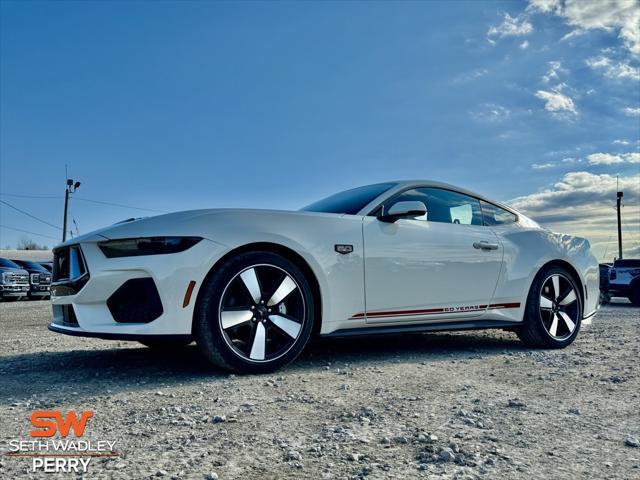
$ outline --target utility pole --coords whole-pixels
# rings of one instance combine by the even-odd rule
[[[623,259],[622,240],[621,216],[621,200],[623,196],[623,192],[618,190],[617,195],[617,218],[618,240],[618,246],[619,254],[618,259]]]
[[[63,226],[63,233],[62,242],[66,241],[67,233],[67,218],[69,195],[75,192],[77,188],[79,188],[81,182],[75,182],[71,179],[67,178],[66,182],[65,195],[64,211]]]

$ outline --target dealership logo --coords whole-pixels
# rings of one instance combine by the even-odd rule
[[[88,439],[83,438],[89,422],[95,414],[91,411],[83,411],[78,413],[73,411],[62,412],[57,410],[41,410],[32,412],[30,419],[32,429],[30,433],[31,440],[14,439],[9,441],[9,449],[8,456],[17,457],[27,457],[32,459],[32,471],[50,473],[86,473],[93,457],[114,457],[118,456],[115,450],[116,441]]]
[[[63,437],[67,437],[72,428],[76,437],[82,437],[86,427],[87,420],[93,416],[93,411],[83,411],[78,419],[74,411],[69,411],[65,418],[60,411],[34,411],[31,416],[31,423],[35,428],[31,433],[32,437],[53,437],[57,431]]]

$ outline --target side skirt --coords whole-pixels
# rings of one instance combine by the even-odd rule
[[[513,328],[518,326],[522,323],[517,322],[494,320],[476,320],[478,321],[450,322],[446,322],[434,324],[407,325],[376,327],[355,328],[338,330],[321,336],[327,338],[366,335],[383,335],[403,333],[439,331],[470,330],[498,328]]]

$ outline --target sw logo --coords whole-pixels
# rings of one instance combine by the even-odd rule
[[[65,418],[60,411],[34,411],[31,416],[30,420],[35,429],[31,431],[31,437],[53,437],[58,431],[62,437],[67,437],[72,429],[76,437],[83,437],[88,419],[94,416],[92,411],[82,411],[79,419],[73,411],[68,411]]]
[[[10,451],[7,455],[18,457],[32,457],[32,471],[50,473],[74,473],[79,474],[86,473],[92,457],[113,457],[118,456],[114,449],[117,441],[83,439],[88,422],[94,415],[93,411],[84,411],[77,413],[73,411],[62,412],[55,410],[33,411],[30,417],[30,421],[33,428],[30,433],[31,440],[9,440]]]

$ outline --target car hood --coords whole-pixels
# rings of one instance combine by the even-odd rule
[[[7,267],[0,267],[0,272],[8,272],[20,274],[28,274],[29,272],[24,269],[19,269]]]
[[[107,240],[142,237],[165,236],[205,236],[220,228],[250,228],[257,218],[264,220],[270,217],[275,221],[284,219],[291,220],[296,217],[343,217],[343,214],[336,214],[301,211],[254,209],[227,209],[207,209],[184,211],[149,217],[128,220],[96,230],[69,240],[55,247],[56,249],[65,246],[85,242],[94,242]]]

